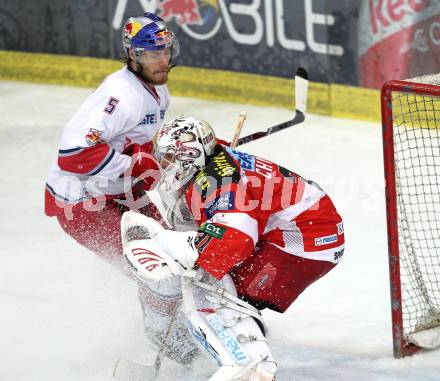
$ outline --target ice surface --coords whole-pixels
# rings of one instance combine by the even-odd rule
[[[143,337],[141,315],[134,284],[64,234],[54,218],[45,217],[43,213],[44,184],[50,166],[57,154],[57,145],[64,125],[83,100],[93,90],[9,82],[0,82],[0,154],[2,166],[0,235],[1,239],[0,286],[0,380],[29,381],[110,381],[114,362],[121,356],[144,362],[154,358]],[[385,212],[384,206],[381,132],[380,125],[309,115],[305,123],[242,147],[244,150],[274,161],[319,183],[331,196],[344,219],[347,245],[344,259],[337,268],[306,290],[285,314],[265,313],[271,330],[270,342],[279,364],[278,381],[341,380],[440,380],[440,350],[423,352],[402,360],[392,359]],[[174,97],[168,118],[190,114],[210,121],[221,138],[231,139],[240,113],[244,108],[248,115],[242,135],[285,121],[293,115],[291,110],[212,102]],[[190,373],[169,362],[164,362],[161,380],[207,380],[203,376]]]

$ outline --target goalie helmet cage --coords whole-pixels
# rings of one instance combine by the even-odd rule
[[[384,164],[386,187],[387,232],[388,239],[393,346],[394,356],[398,358],[413,354],[421,348],[434,348],[440,345],[440,74],[403,81],[389,81],[384,84],[381,94]]]

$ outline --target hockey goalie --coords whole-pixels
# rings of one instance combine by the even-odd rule
[[[213,130],[209,124],[191,117],[182,117],[163,125],[157,133],[154,149],[154,156],[160,166],[161,178],[155,189],[161,200],[162,218],[169,223],[167,228],[152,218],[132,211],[124,213],[121,224],[124,254],[140,282],[146,331],[164,354],[183,364],[191,364],[200,355],[206,354],[218,366],[209,379],[215,381],[237,380],[266,381],[275,380],[277,365],[270,349],[261,311],[266,308],[283,313],[307,287],[331,270],[341,260],[344,250],[344,230],[342,220],[329,197],[317,184],[265,159],[234,150],[225,145],[218,144]]]

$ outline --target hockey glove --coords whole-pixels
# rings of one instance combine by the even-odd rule
[[[159,231],[163,230],[163,226],[155,220],[140,213],[132,211],[128,211],[123,214],[121,221],[121,234],[122,242],[123,246],[127,245],[130,241],[136,240],[149,239],[153,238],[157,235]]]
[[[140,181],[141,180],[145,183],[144,190],[150,189],[155,182],[160,180],[161,174],[160,176],[159,166],[152,154],[152,143],[150,142],[141,145],[137,144],[133,144],[127,147],[122,153],[131,156],[132,162],[130,166],[123,175],[135,177]]]
[[[124,256],[131,265],[135,272],[136,276],[142,280],[154,280],[158,281],[166,279],[176,274],[180,274],[183,270],[179,265],[172,257],[168,255],[158,242],[154,239],[147,239],[145,240],[137,240],[129,242],[128,244],[124,246]]]
[[[140,151],[151,154],[153,152],[154,146],[153,142],[151,141],[152,142],[147,142],[141,145],[136,143],[131,144],[125,147],[122,153],[129,156],[133,156],[134,153]]]
[[[124,255],[135,271],[136,275],[142,279],[160,280],[165,279],[173,275],[192,276],[196,273],[192,269],[198,256],[193,242],[197,232],[178,232],[165,229],[153,219],[134,212],[128,212],[123,215],[121,223],[122,236]]]

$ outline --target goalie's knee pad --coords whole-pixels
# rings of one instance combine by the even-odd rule
[[[268,345],[266,338],[255,319],[262,320],[258,310],[237,298],[235,287],[229,275],[225,276],[220,282],[199,269],[201,276],[196,279],[182,279],[183,285],[184,310],[188,318],[188,326],[197,343],[220,367],[209,381],[244,380],[251,380],[272,381],[276,371],[276,365]]]
[[[144,328],[147,339],[155,346],[156,350],[163,347],[162,352],[169,358],[184,366],[190,367],[192,363],[199,355],[199,350],[188,331],[186,324],[186,318],[181,309],[181,296],[180,281],[179,277],[173,277],[164,281],[156,282],[138,282],[138,294],[141,305],[143,316]]]

